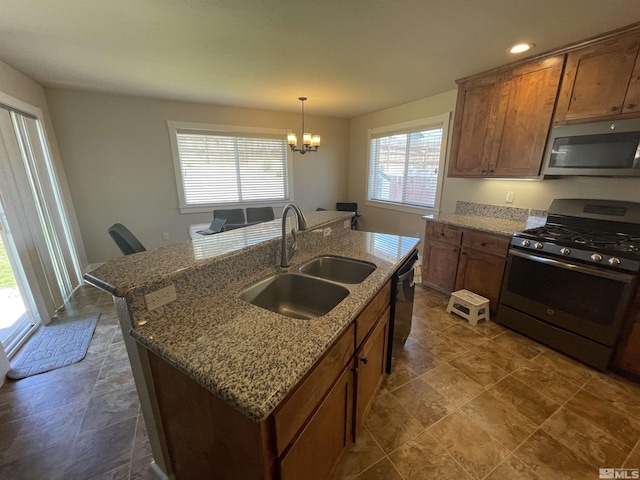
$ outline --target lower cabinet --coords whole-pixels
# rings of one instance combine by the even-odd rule
[[[343,370],[338,380],[286,454],[280,463],[281,480],[327,480],[343,451],[352,440],[352,431],[353,393],[354,376],[349,366]]]
[[[423,261],[423,283],[445,293],[450,293],[455,290],[466,289],[489,299],[492,311],[497,308],[502,280],[510,241],[510,237],[492,234],[471,229],[450,227],[434,221],[427,221]]]
[[[169,461],[176,479],[203,478],[212,479],[327,480],[345,449],[362,426],[384,378],[389,334],[391,289],[389,281],[369,303],[316,364],[270,415],[260,422],[255,422],[152,353],[147,354],[156,399]]]
[[[639,286],[627,317],[627,323],[621,335],[617,350],[614,359],[614,368],[622,372],[635,378],[640,381],[640,288]]]

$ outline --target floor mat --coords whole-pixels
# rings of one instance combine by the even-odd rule
[[[12,379],[19,379],[45,372],[75,363],[82,360],[85,356],[99,318],[100,313],[74,319],[70,319],[60,322],[55,321],[46,326],[41,326],[38,330],[25,344],[11,362],[12,367],[6,375]]]

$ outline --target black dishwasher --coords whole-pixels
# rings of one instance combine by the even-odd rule
[[[387,373],[391,373],[394,349],[400,350],[406,341],[410,333],[411,329],[415,288],[414,279],[414,265],[418,258],[418,251],[414,250],[393,275],[391,289],[396,294],[392,294],[390,316],[390,322],[387,359],[386,369]]]

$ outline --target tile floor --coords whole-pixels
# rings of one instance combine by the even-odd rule
[[[640,467],[640,386],[610,374],[599,373],[488,321],[471,328],[463,319],[445,312],[448,297],[428,289],[417,288],[412,334],[396,360],[394,373],[387,378],[356,444],[342,457],[334,479],[382,480],[447,479],[599,479],[598,468]],[[98,311],[102,314],[86,358],[77,364],[16,382],[10,381],[0,388],[0,479],[154,479],[148,470],[150,451],[115,311],[110,297],[89,286],[80,288],[66,307],[66,316]]]

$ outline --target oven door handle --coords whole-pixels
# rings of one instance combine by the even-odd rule
[[[613,280],[625,283],[630,283],[634,281],[636,277],[634,275],[597,269],[586,266],[560,261],[550,258],[526,253],[516,250],[510,249],[508,253],[511,255],[560,268]]]

